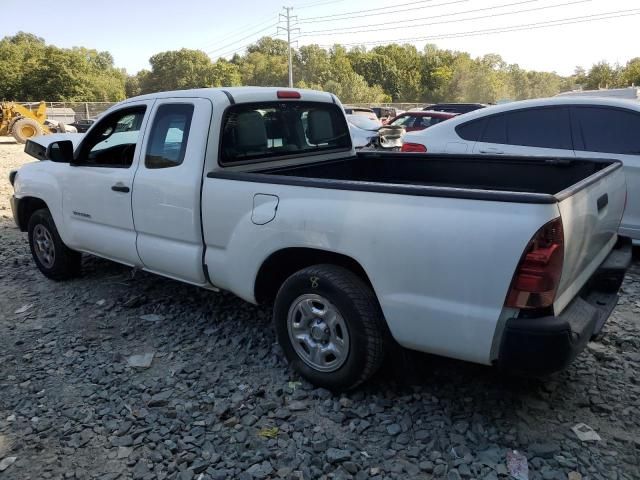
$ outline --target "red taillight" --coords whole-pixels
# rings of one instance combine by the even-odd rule
[[[560,216],[544,225],[534,236],[527,246],[514,275],[504,306],[515,308],[524,309],[542,308],[551,306],[554,302],[562,271],[564,255],[564,240],[562,222]]]
[[[415,143],[404,143],[401,148],[401,152],[407,152],[422,153],[427,152],[427,149],[424,145]]]
[[[282,99],[299,99],[301,98],[301,94],[299,92],[295,91],[288,91],[280,90],[282,91],[277,91],[277,98]]]

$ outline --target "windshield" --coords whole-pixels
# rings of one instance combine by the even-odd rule
[[[383,124],[378,120],[373,120],[364,116],[360,115],[347,115],[347,121],[353,125],[359,128],[366,130],[377,130]]]

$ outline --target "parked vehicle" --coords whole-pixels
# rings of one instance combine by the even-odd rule
[[[468,114],[424,131],[409,134],[404,137],[403,151],[442,153],[471,153],[483,155],[517,155],[549,157],[586,158],[606,157],[623,161],[627,181],[628,201],[620,229],[620,234],[631,238],[640,244],[640,103],[609,98],[586,98],[556,97],[551,98],[516,102],[494,106]]]
[[[394,107],[373,107],[371,108],[376,115],[381,121],[384,125],[388,124],[388,121],[392,118],[396,117],[400,112]]]
[[[473,111],[487,107],[487,104],[475,103],[438,103],[438,104],[427,106],[425,110],[437,111],[454,113],[461,114],[467,113]]]
[[[70,124],[76,128],[78,133],[84,133],[95,123],[95,119],[80,119]]]
[[[345,114],[350,115],[358,115],[363,116],[372,120],[379,120],[379,119],[375,112],[370,108],[350,106],[343,106]]]
[[[396,108],[394,107],[370,107],[379,119],[390,117],[394,117],[397,115]]]
[[[346,115],[351,135],[354,148],[359,149],[386,150],[399,151],[402,146],[402,138],[405,132],[404,128],[400,126],[385,126],[378,120],[373,120],[361,115]]]
[[[76,127],[70,124],[66,124],[62,122],[55,122],[49,119],[44,120],[44,125],[48,128],[51,133],[78,133]]]
[[[27,164],[9,176],[13,186],[12,209],[17,226],[27,233],[35,264],[46,277],[59,281],[79,274],[81,253],[92,254],[212,290],[225,289],[252,303],[274,303],[274,321],[279,343],[294,368],[313,383],[332,389],[353,388],[376,372],[394,340],[406,348],[527,372],[548,372],[563,368],[599,332],[616,303],[617,293],[630,258],[630,247],[616,233],[625,202],[624,174],[617,160],[586,159],[566,161],[503,157],[355,153],[340,102],[330,93],[301,90],[243,87],[157,93],[129,99],[108,110],[85,135],[39,137],[28,142],[25,151],[44,161]]]
[[[354,148],[359,149],[373,146],[378,134],[378,130],[382,125],[380,121],[371,119],[361,115],[347,114],[346,116]]]
[[[457,115],[457,114],[445,112],[427,111],[420,111],[416,112],[406,112],[390,120],[386,125],[395,126],[403,126],[407,132],[422,130],[449,119]]]

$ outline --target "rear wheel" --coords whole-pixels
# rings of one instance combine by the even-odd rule
[[[40,135],[42,135],[43,131],[42,127],[36,120],[29,118],[21,118],[15,122],[12,129],[12,133],[16,141],[23,144],[30,138]]]
[[[38,269],[47,277],[54,280],[63,280],[75,277],[80,273],[81,263],[81,254],[68,248],[63,242],[58,233],[52,217],[48,209],[41,209],[34,212],[29,219],[28,228],[28,235],[31,252]]]
[[[298,271],[286,280],[278,293],[274,308],[274,318],[278,339],[288,360],[295,370],[312,383],[333,390],[348,390],[356,387],[371,377],[381,366],[387,341],[386,325],[374,293],[361,279],[349,270],[333,265],[318,265]]]

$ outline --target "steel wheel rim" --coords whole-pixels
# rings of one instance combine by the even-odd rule
[[[347,360],[350,348],[349,332],[344,319],[337,308],[325,298],[316,294],[305,294],[298,297],[293,301],[288,313],[287,326],[290,340],[296,354],[310,367],[321,372],[331,372],[339,369]]]
[[[46,268],[52,268],[55,261],[55,248],[52,236],[48,229],[40,223],[34,227],[33,236],[34,249],[37,256],[42,265]]]
[[[22,135],[29,138],[35,136],[36,131],[34,127],[30,125],[26,125],[22,127],[21,131]]]

